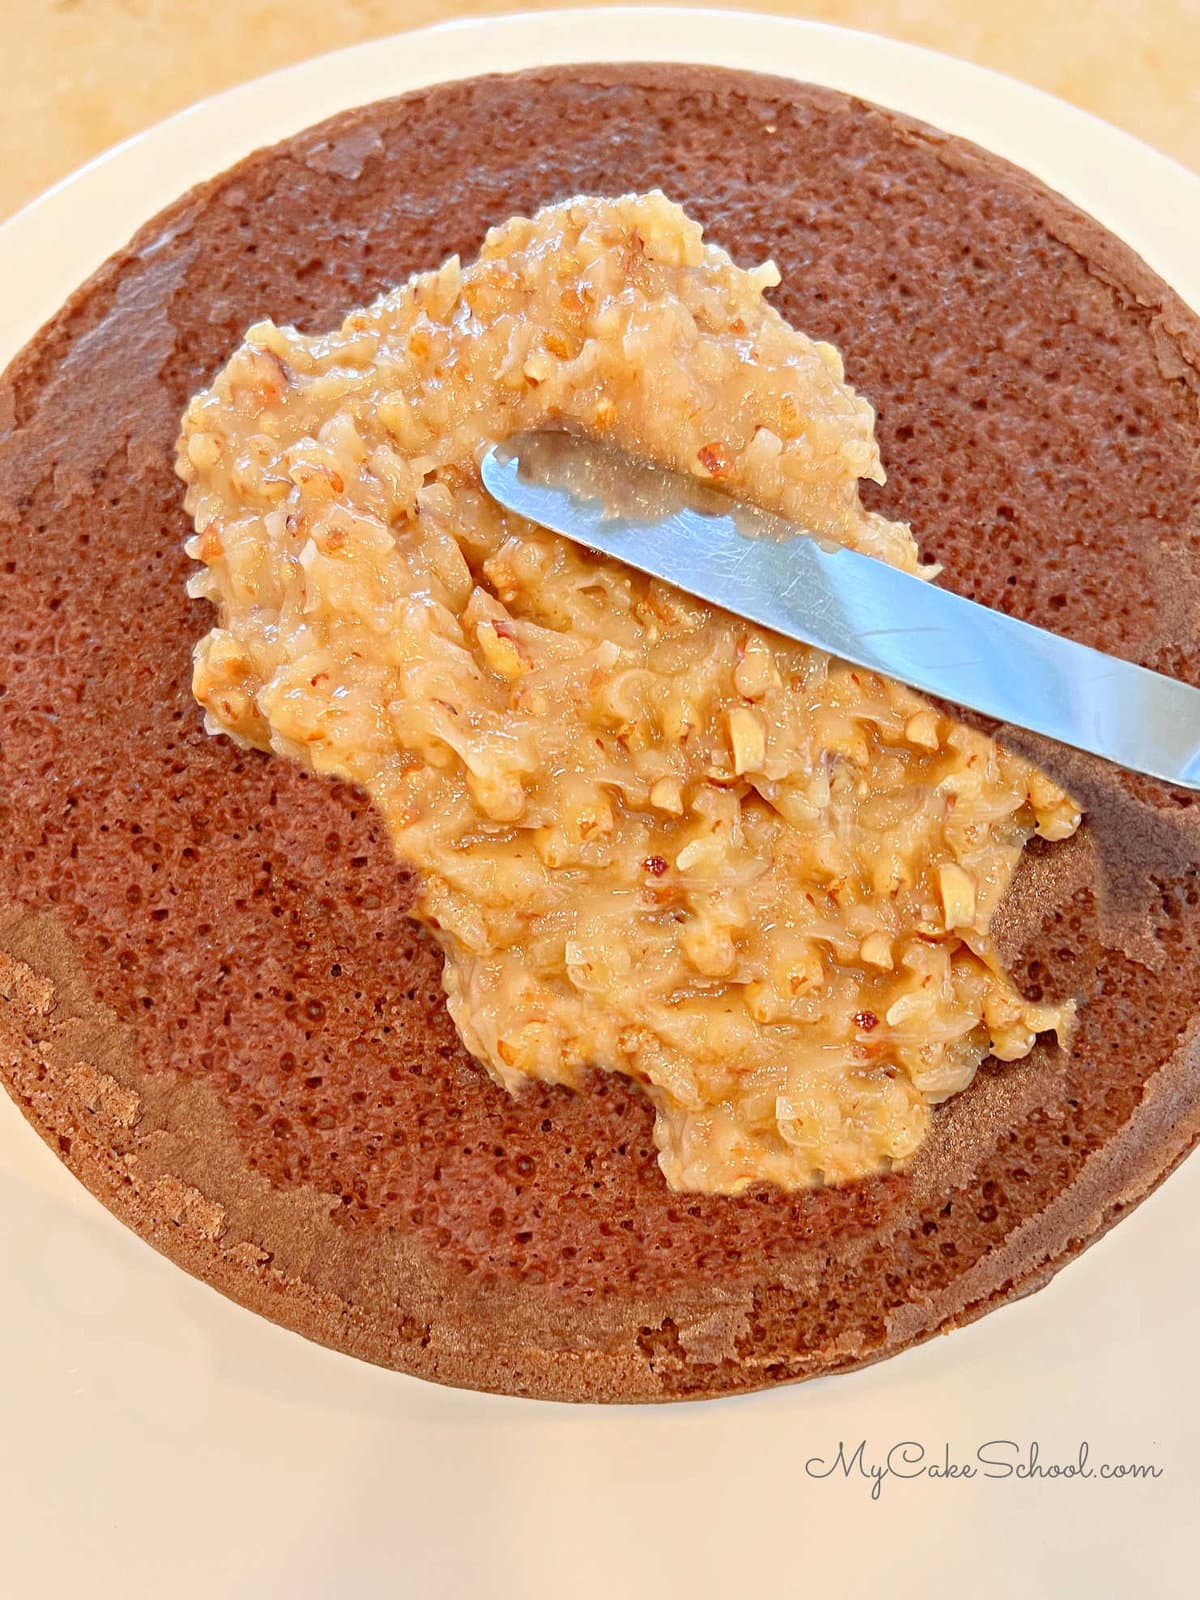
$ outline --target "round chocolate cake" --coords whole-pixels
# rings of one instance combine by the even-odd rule
[[[969,1090],[937,1111],[929,1140],[905,1173],[791,1195],[763,1186],[736,1198],[671,1193],[655,1160],[650,1103],[628,1082],[597,1075],[581,1093],[534,1084],[512,1099],[464,1053],[443,1006],[438,955],[405,914],[413,891],[368,803],[357,793],[204,733],[190,690],[191,647],[209,623],[185,594],[187,521],[172,463],[182,407],[261,317],[315,331],[451,251],[471,259],[489,226],[568,195],[663,188],[743,263],[774,257],[784,276],[774,302],[794,325],[841,348],[850,381],[875,404],[888,486],[867,489],[872,507],[908,521],[948,587],[1153,668],[1200,682],[1200,322],[1125,246],[1020,170],[911,120],[836,94],[780,80],[689,68],[599,66],[445,85],[345,115],[256,156],[175,204],[93,277],[12,366],[0,390],[0,1077],[35,1127],[97,1196],[155,1246],[245,1305],[346,1352],[449,1383],[555,1398],[637,1400],[714,1395],[851,1367],[885,1356],[1037,1287],[1149,1192],[1200,1136],[1200,809],[1191,796],[1002,729],[1085,806],[1085,827],[1068,843],[1031,846],[1001,916],[1001,948],[1025,995],[1081,1001],[1069,1051],[1043,1040],[1026,1061],[985,1066]]]

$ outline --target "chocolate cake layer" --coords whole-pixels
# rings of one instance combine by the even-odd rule
[[[1128,249],[1024,172],[904,117],[794,82],[686,67],[572,68],[444,86],[353,112],[256,156],[169,208],[88,283],[12,365],[0,388],[0,1074],[36,1128],[105,1203],[163,1251],[245,1304],[331,1346],[445,1382],[569,1399],[632,1400],[718,1394],[853,1366],[886,1355],[1036,1287],[1148,1192],[1200,1136],[1200,810],[1187,795],[1001,730],[1070,787],[1089,813],[1077,840],[1032,848],[1003,915],[1003,946],[1026,993],[1083,1002],[1070,1052],[1042,1043],[1027,1062],[991,1067],[943,1110],[911,1171],[847,1188],[714,1199],[670,1193],[655,1162],[649,1105],[631,1085],[598,1076],[583,1094],[534,1086],[512,1101],[465,1054],[443,1009],[437,956],[404,913],[412,891],[367,803],[353,792],[204,734],[189,688],[190,650],[209,618],[184,596],[186,520],[171,463],[180,410],[261,316],[317,330],[414,270],[475,251],[489,225],[566,195],[664,188],[745,264],[773,255],[785,280],[773,298],[793,324],[843,350],[849,379],[875,403],[888,484],[870,503],[908,521],[948,587],[1148,665],[1200,682],[1200,323]]]

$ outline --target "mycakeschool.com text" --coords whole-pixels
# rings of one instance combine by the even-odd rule
[[[955,1450],[948,1442],[931,1447],[914,1440],[902,1440],[878,1449],[865,1440],[839,1442],[830,1452],[808,1456],[804,1465],[807,1477],[818,1480],[859,1481],[868,1486],[872,1500],[880,1499],[885,1482],[950,1482],[972,1480],[1055,1482],[1145,1480],[1162,1478],[1165,1468],[1153,1462],[1107,1460],[1085,1439],[1069,1453],[1048,1454],[1036,1439],[1024,1441],[994,1439],[964,1450]]]

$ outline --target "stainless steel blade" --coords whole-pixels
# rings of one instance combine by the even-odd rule
[[[589,440],[562,432],[522,434],[490,449],[480,464],[485,488],[510,511],[765,627],[960,705],[1164,780],[1200,789],[1200,690],[1012,618],[849,549],[825,545],[784,520]]]

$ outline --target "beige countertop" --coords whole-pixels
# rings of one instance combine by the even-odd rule
[[[0,56],[7,80],[0,104],[0,217],[99,151],[194,100],[278,66],[360,40],[459,16],[553,8],[551,0],[217,0],[0,0]],[[757,0],[753,8],[833,21],[925,44],[1017,76],[1102,115],[1194,167],[1200,168],[1200,0]]]

